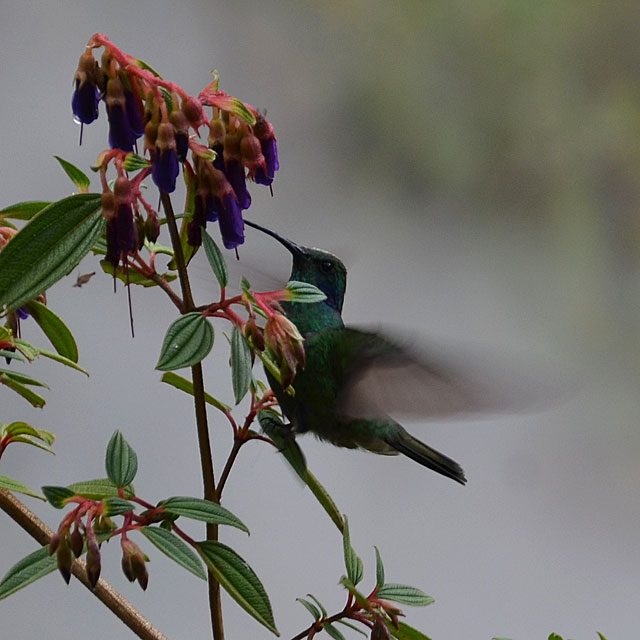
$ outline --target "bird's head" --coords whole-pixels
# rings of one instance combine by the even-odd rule
[[[312,284],[321,290],[327,297],[325,303],[341,313],[346,286],[346,269],[341,260],[331,253],[320,249],[301,246],[283,237],[267,228],[245,219],[246,224],[261,231],[275,239],[288,249],[292,256],[292,267],[290,279]]]

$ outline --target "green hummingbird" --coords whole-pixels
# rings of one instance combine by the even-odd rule
[[[275,378],[267,371],[269,383],[294,434],[313,432],[317,437],[340,447],[364,449],[382,455],[404,454],[420,464],[462,484],[466,483],[464,471],[458,463],[411,435],[386,412],[399,403],[419,404],[418,412],[429,417],[477,410],[481,405],[456,378],[439,365],[425,362],[382,334],[345,326],[342,318],[347,272],[341,260],[327,251],[301,246],[264,227],[245,219],[245,223],[276,239],[293,255],[290,280],[313,284],[325,294],[326,299],[316,303],[283,302],[282,306],[287,318],[293,322],[303,337],[306,363],[303,369],[299,367],[292,384],[295,394],[288,394]],[[397,379],[411,397],[398,391]],[[399,407],[415,413],[415,407]]]

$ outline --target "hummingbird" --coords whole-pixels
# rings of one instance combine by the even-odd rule
[[[446,366],[416,356],[407,348],[381,333],[344,325],[342,311],[346,287],[347,271],[342,261],[328,251],[299,245],[267,228],[245,219],[246,224],[274,238],[292,254],[291,279],[315,285],[327,298],[317,303],[281,302],[285,316],[294,323],[304,339],[305,367],[298,369],[292,384],[295,393],[287,393],[276,379],[266,370],[267,378],[294,435],[311,432],[320,439],[341,447],[363,449],[382,455],[402,454],[424,466],[463,485],[467,482],[463,469],[457,462],[416,438],[387,413],[398,407],[428,418],[465,412],[486,411],[483,399],[471,392],[463,378],[447,370]]]

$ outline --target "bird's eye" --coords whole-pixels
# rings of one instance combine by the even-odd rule
[[[330,261],[323,261],[320,266],[321,266],[322,271],[327,274],[332,272],[333,270],[333,263]]]

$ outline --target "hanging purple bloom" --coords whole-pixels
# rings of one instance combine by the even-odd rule
[[[218,198],[217,205],[218,205],[220,230],[225,248],[229,249],[233,249],[244,243],[244,225],[241,210],[235,197],[229,192],[221,202]]]
[[[115,148],[127,151],[133,151],[134,144],[137,137],[132,128],[130,122],[124,88],[118,76],[108,79],[106,91],[105,101],[109,123],[109,141],[111,148]]]
[[[179,167],[176,149],[175,128],[170,122],[162,122],[158,127],[158,132],[156,140],[156,148],[152,166],[152,178],[157,187],[162,191],[167,193],[171,193],[175,190],[176,184],[176,179],[179,173]]]
[[[100,70],[90,49],[80,57],[77,70],[74,77],[75,85],[74,92],[72,98],[72,110],[77,120],[83,124],[89,124],[95,120],[98,116],[98,109],[99,93],[97,87],[100,74]]]
[[[169,119],[175,129],[176,153],[179,162],[185,162],[186,160],[189,147],[189,123],[185,115],[181,110],[178,109],[171,112]]]
[[[135,140],[144,134],[144,124],[142,116],[141,107],[138,99],[132,90],[125,90],[125,108],[131,132]]]
[[[251,197],[246,186],[246,180],[244,168],[240,161],[233,158],[225,159],[225,174],[228,181],[231,185],[236,195],[240,208],[244,210],[249,209],[251,202]]]
[[[274,179],[275,171],[279,170],[279,165],[277,147],[273,126],[263,116],[259,116],[254,127],[254,132],[257,138],[260,140],[261,150],[265,160],[265,169],[263,173],[260,169],[256,171],[255,182],[269,186]]]
[[[97,88],[88,82],[82,82],[77,78],[75,84],[76,84],[72,99],[72,110],[74,115],[79,122],[83,124],[89,124],[95,120],[99,114],[98,108],[99,96]]]

